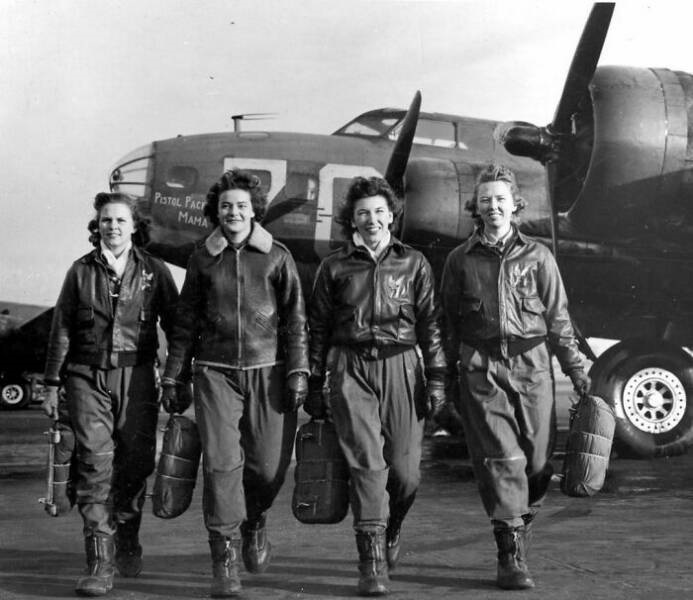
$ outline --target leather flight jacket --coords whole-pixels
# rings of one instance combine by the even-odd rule
[[[513,226],[514,231],[502,251],[483,242],[479,231],[451,252],[446,260],[441,287],[445,320],[446,348],[449,360],[458,357],[461,342],[489,355],[507,358],[531,348],[546,340],[558,359],[565,374],[583,367],[568,310],[568,302],[558,267],[549,249],[534,239],[523,234]]]
[[[170,270],[163,262],[134,245],[121,280],[109,268],[98,248],[74,262],[68,271],[54,312],[46,359],[45,379],[47,383],[59,384],[62,366],[69,362],[103,368],[116,368],[154,362],[158,346],[157,323],[160,317],[162,329],[169,335],[172,327],[178,292]]]
[[[390,244],[376,260],[365,247],[355,245],[352,241],[323,260],[318,270],[310,303],[310,350],[311,374],[316,377],[324,376],[327,354],[331,346],[348,346],[362,351],[364,357],[383,358],[418,344],[422,352],[427,375],[445,371],[446,365],[440,329],[440,315],[435,296],[434,277],[429,263],[421,253],[392,237]]]
[[[187,357],[193,357],[196,363],[224,369],[253,369],[285,363],[287,375],[297,371],[308,372],[307,330],[304,301],[297,269],[289,250],[256,222],[247,240],[238,248],[231,246],[218,226],[190,258],[176,316],[176,320],[164,376],[178,380]]]

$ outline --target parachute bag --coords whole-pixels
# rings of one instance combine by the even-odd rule
[[[169,419],[165,428],[161,453],[157,465],[152,495],[152,505],[153,514],[159,518],[168,519],[174,518],[184,513],[190,505],[197,478],[201,449],[199,434],[196,423],[184,416],[172,414]]]
[[[49,440],[47,471],[47,488],[46,497],[38,499],[50,516],[59,516],[69,513],[75,503],[76,495],[74,485],[77,463],[75,449],[75,439],[73,429],[69,423],[58,420],[54,420],[49,430],[45,432]]]
[[[601,397],[584,394],[570,410],[570,424],[562,472],[561,489],[564,494],[575,497],[584,497],[591,496],[600,491],[604,483],[608,467],[615,426],[615,418],[611,408]]]
[[[334,424],[326,420],[313,419],[300,427],[296,436],[296,452],[295,485],[292,498],[292,512],[298,521],[308,524],[331,524],[341,522],[348,512],[349,498],[349,468],[339,444]]]

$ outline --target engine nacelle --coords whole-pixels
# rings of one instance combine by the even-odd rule
[[[402,239],[407,243],[420,247],[432,246],[450,248],[454,247],[471,234],[473,227],[471,216],[464,208],[466,202],[471,199],[474,187],[475,174],[470,165],[437,159],[423,158],[414,158],[409,161],[406,173],[405,204],[401,233]]]
[[[599,67],[590,85],[594,134],[584,129],[593,126],[589,119],[579,124],[575,137],[592,141],[592,149],[586,177],[568,216],[580,230],[599,236],[622,237],[641,236],[645,233],[664,235],[668,224],[680,224],[693,221],[693,209],[685,200],[690,194],[693,183],[688,165],[693,158],[689,141],[689,108],[693,103],[693,76],[669,70],[623,67]]]

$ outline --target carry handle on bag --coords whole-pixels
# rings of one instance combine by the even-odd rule
[[[615,427],[615,418],[611,408],[601,397],[585,394],[570,408],[570,424],[563,466],[563,476],[561,482],[561,489],[566,495],[576,497],[585,497],[593,495],[602,489],[608,468],[609,460]]]
[[[187,417],[180,415],[171,414],[165,428],[161,453],[157,465],[152,495],[152,505],[153,514],[159,518],[168,519],[174,518],[184,513],[190,505],[195,487],[201,452],[201,444],[196,423]]]
[[[334,424],[330,420],[312,419],[307,423],[301,426],[296,435],[296,452],[295,485],[292,498],[292,511],[296,519],[305,524],[331,524],[341,522],[348,512],[349,498],[349,467],[340,447]]]

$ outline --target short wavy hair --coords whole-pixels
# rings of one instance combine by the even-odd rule
[[[95,248],[100,245],[101,237],[99,226],[99,219],[102,208],[108,204],[117,203],[123,204],[129,208],[133,219],[135,232],[133,233],[132,240],[135,245],[142,246],[146,245],[148,238],[148,221],[140,214],[138,200],[136,197],[120,192],[101,192],[96,194],[93,203],[93,207],[95,211],[95,215],[89,222],[87,228],[89,232],[89,241]]]
[[[208,217],[212,223],[216,226],[220,224],[218,213],[218,207],[220,196],[228,190],[237,189],[248,191],[250,195],[251,203],[254,214],[254,220],[260,222],[264,217],[268,202],[266,193],[263,191],[259,177],[250,172],[237,169],[233,169],[225,172],[217,182],[212,185],[206,197],[206,203],[204,207],[204,215]]]
[[[343,234],[349,240],[356,229],[352,223],[356,202],[364,198],[380,195],[386,199],[389,209],[394,215],[393,222],[390,226],[391,231],[394,228],[402,212],[402,201],[395,193],[385,179],[378,177],[374,177],[366,178],[358,176],[353,178],[342,203],[339,210],[338,215],[335,219],[340,226]]]
[[[525,208],[527,204],[524,198],[520,194],[515,174],[510,168],[502,164],[490,163],[481,170],[478,175],[475,184],[472,198],[465,203],[465,209],[471,213],[472,217],[477,225],[481,224],[482,220],[477,210],[478,192],[481,185],[485,183],[496,181],[502,181],[508,184],[515,204],[514,216],[518,216],[521,211]]]

